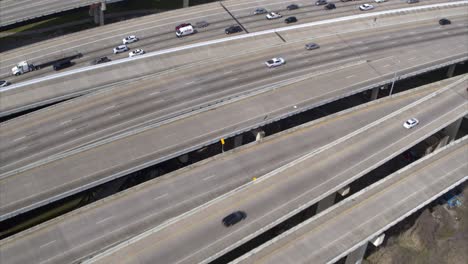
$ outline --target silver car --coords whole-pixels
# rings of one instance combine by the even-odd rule
[[[318,44],[314,43],[309,43],[305,45],[305,49],[310,50],[312,50],[320,48],[320,46]]]

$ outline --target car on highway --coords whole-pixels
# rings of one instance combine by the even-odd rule
[[[336,9],[336,7],[334,3],[327,3],[329,4],[325,5],[324,9],[329,10]]]
[[[112,60],[110,59],[109,58],[105,56],[106,57],[101,57],[93,60],[91,63],[93,65],[104,63],[109,62]]]
[[[267,14],[266,17],[268,20],[281,18],[283,16],[280,14],[275,12],[271,12]]]
[[[284,64],[285,64],[285,60],[283,58],[279,57],[277,58],[273,58],[265,62],[265,65],[269,68],[280,66]]]
[[[126,45],[120,45],[118,46],[113,49],[113,53],[116,54],[124,52],[129,50],[128,46]]]
[[[451,24],[451,21],[449,19],[443,18],[439,20],[439,24],[442,25],[446,25]]]
[[[181,23],[183,24],[179,24],[179,25],[175,27],[175,31],[177,31],[181,28],[191,26],[191,23]]]
[[[61,60],[57,62],[56,61],[53,65],[53,69],[56,71],[69,67],[73,65],[72,61],[68,59],[64,60]]]
[[[231,34],[241,32],[244,30],[238,25],[234,25],[232,26],[231,26],[225,29],[225,34]]]
[[[241,211],[237,211],[228,215],[222,219],[222,222],[224,226],[228,227],[233,225],[241,221],[247,217],[247,215],[245,212]]]
[[[139,55],[143,55],[145,52],[145,51],[141,49],[138,49],[134,50],[129,53],[129,57],[131,58]]]
[[[388,1],[386,0],[374,0],[376,4],[377,3],[382,3]]]
[[[264,8],[256,8],[253,12],[254,15],[263,14],[267,13],[267,10]]]
[[[419,120],[415,118],[411,118],[407,120],[403,125],[406,129],[410,129],[414,127],[419,124]]]
[[[299,6],[296,4],[292,4],[287,6],[287,10],[294,10],[299,9]]]
[[[124,45],[135,42],[139,40],[135,35],[131,35],[126,37],[122,40],[122,41]]]
[[[419,3],[419,0],[408,0],[406,1],[408,4]]]
[[[4,80],[0,80],[0,87],[5,87],[11,84],[10,83],[10,82]]]
[[[200,22],[196,22],[195,25],[196,28],[203,28],[209,26],[209,23],[206,21],[198,21]]]
[[[317,0],[315,3],[315,5],[319,6],[320,5],[326,5],[328,3],[327,0]]]
[[[292,16],[287,18],[286,17],[285,22],[286,24],[293,23],[297,22],[298,21],[296,17]]]
[[[318,44],[314,43],[309,43],[305,45],[305,49],[308,50],[312,50],[320,48],[320,46]]]
[[[374,6],[370,4],[363,4],[359,6],[359,9],[362,11],[366,11],[374,9]]]

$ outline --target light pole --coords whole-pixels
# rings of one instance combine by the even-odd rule
[[[395,67],[395,70],[392,83],[389,94],[389,96],[391,96],[393,91],[394,86],[396,79],[398,67]],[[398,59],[396,62],[394,57],[391,58],[395,61],[394,62],[395,66],[397,66],[397,61],[399,65],[400,61]]]

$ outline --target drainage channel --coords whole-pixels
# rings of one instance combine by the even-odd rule
[[[224,147],[219,143],[212,144],[202,148],[133,173],[76,194],[47,205],[0,222],[0,239],[8,237],[29,228],[104,198],[171,172],[183,168],[192,164],[209,158],[240,146],[238,141],[233,137],[225,139]],[[270,136],[280,132],[317,119],[370,101],[369,91],[350,96],[304,112],[297,114],[276,122],[268,124],[260,128],[265,132],[265,136]],[[437,70],[396,82],[393,93],[397,93],[447,78],[446,73],[448,68],[442,68]],[[240,134],[242,139],[241,145],[245,145],[256,140],[251,130]],[[454,75],[468,73],[468,64],[458,65]],[[388,96],[388,89],[380,91],[379,98]]]

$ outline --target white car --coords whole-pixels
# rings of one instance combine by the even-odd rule
[[[272,59],[265,62],[265,65],[269,68],[275,67],[285,64],[285,60],[283,58],[279,57],[280,58],[272,58]]]
[[[369,4],[364,4],[360,6],[359,5],[359,9],[362,11],[366,11],[374,9],[374,6]]]
[[[388,1],[386,0],[373,0],[377,3],[382,3]]]
[[[135,42],[139,40],[135,35],[131,35],[126,37],[122,40],[122,41],[124,45]]]
[[[141,55],[145,53],[145,51],[141,49],[137,49],[132,51],[129,53],[129,56],[130,58],[136,56]]]
[[[281,18],[283,16],[280,14],[275,12],[271,12],[267,14],[266,17],[268,20]]]
[[[129,48],[125,45],[120,45],[118,46],[113,49],[113,53],[116,54],[124,52],[129,50]]]
[[[408,120],[403,124],[403,128],[404,127],[407,129],[413,128],[415,126],[419,124],[419,120],[415,118],[412,118]]]

